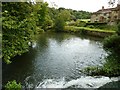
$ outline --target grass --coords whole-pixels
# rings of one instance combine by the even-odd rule
[[[110,30],[116,31],[117,29],[117,25],[109,25],[105,24],[101,25],[98,24],[94,25],[87,25],[85,26],[89,28],[100,29],[104,29],[107,30],[105,29]]]
[[[86,23],[90,21],[90,19],[80,19],[80,21],[82,21],[86,22]]]
[[[82,30],[88,31],[99,32],[103,33],[101,32],[106,33],[115,33],[115,31],[111,30],[99,29],[95,29],[87,27],[82,27],[70,26],[66,26],[65,28],[67,29],[64,29],[69,31],[70,28],[70,31],[75,31],[73,32],[77,31]]]

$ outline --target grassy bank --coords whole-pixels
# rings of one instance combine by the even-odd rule
[[[68,31],[79,32],[81,30],[90,31],[97,32],[110,33],[114,34],[116,32],[112,30],[97,29],[95,29],[86,27],[82,27],[70,26],[65,26],[65,31],[66,31],[70,32]]]
[[[115,33],[115,31],[111,30],[97,29],[95,29],[87,27],[83,27],[69,26],[65,26],[64,32],[71,32],[78,33],[85,34],[93,36],[104,37],[111,35]]]

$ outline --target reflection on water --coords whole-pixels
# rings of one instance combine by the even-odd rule
[[[46,79],[59,79],[64,77],[65,79],[69,81],[72,79],[76,79],[79,77],[83,76],[83,74],[79,72],[79,70],[85,67],[90,66],[102,65],[103,61],[104,63],[104,57],[108,54],[103,50],[102,45],[102,44],[99,39],[95,38],[81,37],[79,36],[62,33],[57,34],[55,33],[46,33],[39,35],[36,42],[35,47],[30,49],[30,52],[27,53],[21,56],[18,56],[13,59],[13,63],[9,65],[3,65],[3,84],[10,80],[16,80],[26,84],[27,81],[29,85],[30,83],[35,85],[39,82],[43,81]]]

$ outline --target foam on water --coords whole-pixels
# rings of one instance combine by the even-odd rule
[[[37,43],[35,42],[32,44],[32,48],[35,48],[37,45]]]
[[[85,77],[81,76],[83,77],[74,80],[68,81],[69,82],[65,81],[64,77],[63,79],[59,79],[55,80],[56,79],[47,79],[40,83],[39,84],[36,88],[68,88],[72,86],[77,86],[77,88],[98,88],[106,84],[107,83],[120,80],[120,79],[116,78],[111,78],[102,76],[100,77],[95,77],[87,76]]]

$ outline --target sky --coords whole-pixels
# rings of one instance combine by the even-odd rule
[[[69,9],[69,8],[75,10],[80,10],[92,12],[95,12],[102,8],[103,5],[105,9],[106,8],[110,8],[108,4],[108,1],[110,0],[44,0],[44,1],[49,3],[50,7],[52,3],[50,2],[53,2],[59,7],[57,8],[62,7]]]

